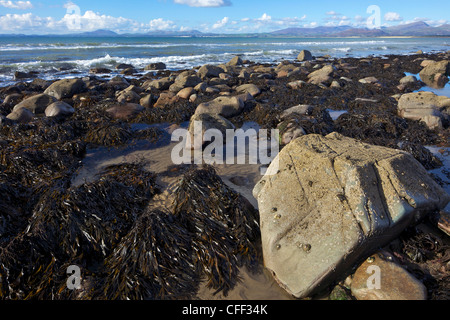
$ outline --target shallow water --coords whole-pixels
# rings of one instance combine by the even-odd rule
[[[112,75],[117,75],[116,65],[122,63],[132,64],[135,68],[142,69],[151,63],[164,62],[169,70],[189,69],[204,64],[219,64],[228,61],[236,55],[258,63],[275,63],[285,60],[295,60],[301,50],[309,50],[316,56],[329,55],[336,58],[351,57],[383,56],[390,54],[411,54],[420,49],[427,53],[437,51],[445,51],[449,49],[450,43],[449,38],[409,38],[403,39],[375,38],[269,38],[231,37],[195,37],[191,38],[163,37],[94,37],[31,36],[27,37],[0,37],[0,87],[14,83],[13,76],[15,71],[38,71],[40,78],[53,79],[87,75],[90,68],[99,67],[108,68],[114,71]],[[59,71],[62,67],[66,71]]]

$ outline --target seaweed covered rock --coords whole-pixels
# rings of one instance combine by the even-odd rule
[[[275,277],[286,290],[298,298],[310,296],[344,275],[357,263],[378,248],[387,244],[408,226],[418,221],[429,213],[446,206],[450,197],[428,174],[426,170],[409,154],[401,151],[370,145],[333,133],[325,137],[312,134],[296,139],[283,149],[270,166],[266,175],[255,187],[254,194],[258,201],[261,219],[261,231],[265,266],[272,271]]]
[[[192,246],[195,262],[199,266],[200,270],[207,278],[207,287],[213,289],[217,292],[221,291],[226,295],[235,285],[238,279],[238,268],[245,265],[251,270],[257,268],[259,257],[256,245],[260,237],[257,212],[242,196],[225,185],[212,167],[206,166],[199,169],[194,168],[188,171],[180,182],[175,192],[174,209],[174,214],[192,235]]]

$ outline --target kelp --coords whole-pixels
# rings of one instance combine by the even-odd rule
[[[199,169],[191,168],[183,177],[175,191],[174,214],[193,235],[192,247],[194,251],[195,259],[201,270],[207,276],[207,288],[216,289],[215,293],[222,291],[225,296],[234,287],[238,279],[239,267],[245,265],[251,269],[257,268],[259,256],[256,244],[260,237],[257,212],[250,206],[246,206],[243,198],[224,184],[213,168],[209,166],[205,166]]]
[[[151,211],[147,210],[138,220],[129,233],[125,236],[112,253],[105,261],[104,276],[98,289],[93,294],[93,299],[120,300],[148,300],[189,299],[193,297],[198,290],[199,278],[193,260],[191,244],[191,235],[182,227],[173,214],[159,210]]]
[[[70,179],[61,179],[42,195],[34,209],[26,230],[0,250],[0,274],[2,285],[0,292],[0,298],[18,299],[37,297],[44,299],[55,299],[55,292],[60,290],[55,288],[55,284],[61,284],[59,278],[64,278],[59,271],[69,261],[73,261],[89,270],[103,261],[133,226],[151,198],[158,191],[154,174],[143,170],[141,165],[122,165],[107,167],[97,181],[70,188]],[[39,279],[49,279],[43,282]]]

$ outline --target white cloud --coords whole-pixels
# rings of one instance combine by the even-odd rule
[[[229,17],[225,17],[221,20],[216,22],[212,27],[213,29],[217,29],[222,28],[228,24],[230,20]]]
[[[175,22],[160,18],[151,20],[147,23],[142,23],[134,20],[121,17],[115,17],[102,14],[91,11],[87,11],[83,14],[75,11],[74,13],[68,13],[62,18],[58,20],[51,17],[40,17],[31,13],[19,14],[7,14],[0,17],[0,33],[15,33],[38,34],[73,33],[92,31],[103,29],[111,30],[120,33],[129,33],[168,30],[172,31],[177,30],[186,31],[188,28],[177,26]]]
[[[268,13],[264,13],[260,18],[256,19],[257,21],[268,22],[266,21],[271,21],[272,19],[273,18],[269,15],[266,14]]]
[[[187,5],[191,7],[217,7],[232,6],[231,1],[227,0],[174,0],[175,3],[180,4]]]
[[[2,6],[6,8],[22,10],[31,9],[33,8],[33,4],[29,1],[5,1],[1,0],[0,2],[0,6]]]
[[[316,22],[309,22],[311,23],[304,24],[303,27],[308,28],[313,28],[318,26],[318,23]]]
[[[403,21],[399,23],[401,25],[413,23],[418,22],[424,22],[433,27],[441,26],[441,25],[449,23],[449,21],[445,19],[435,20],[434,20],[427,18],[421,17],[417,17],[412,20]]]
[[[384,20],[387,21],[401,21],[404,19],[398,13],[394,12],[389,12],[384,15]]]
[[[340,15],[342,14],[335,12],[337,11],[329,11],[325,13],[327,14],[325,15],[337,16],[335,15]]]
[[[174,22],[169,20],[165,20],[161,18],[157,18],[159,19],[154,19],[150,21],[149,26],[151,31],[174,30],[177,28],[177,27]]]

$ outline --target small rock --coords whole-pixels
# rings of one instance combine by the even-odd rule
[[[190,137],[190,144],[186,140],[186,148],[191,149],[200,149],[204,146],[205,142],[203,139],[205,131],[212,129],[216,129],[220,131],[226,137],[226,130],[231,129],[235,129],[235,127],[230,121],[223,117],[218,114],[210,114],[204,113],[198,114],[196,113],[191,117],[189,129]],[[199,135],[196,136],[195,129],[199,130]]]
[[[108,74],[112,72],[110,69],[97,67],[95,68],[93,68],[89,70],[89,73],[96,74]]]
[[[248,93],[255,97],[261,93],[260,89],[257,86],[253,84],[245,84],[236,88],[236,91],[239,93]]]
[[[22,72],[17,71],[14,75],[14,79],[15,81],[20,80],[34,78],[37,76],[38,72],[30,71],[32,72]]]
[[[242,112],[244,106],[244,102],[240,98],[236,97],[219,97],[211,101],[201,104],[196,108],[195,114],[217,114],[227,118],[235,116]]]
[[[305,82],[301,80],[296,80],[298,81],[289,82],[287,85],[288,88],[295,90],[297,90],[301,88],[305,85]]]
[[[34,116],[33,112],[32,112],[26,108],[22,108],[15,110],[6,117],[8,119],[16,122],[25,124],[31,121],[34,117]]]
[[[229,66],[239,66],[244,64],[242,60],[239,56],[235,56],[234,58],[229,61],[226,65]]]
[[[183,99],[189,99],[191,95],[195,93],[195,92],[194,88],[190,87],[188,87],[181,90],[177,93],[177,96]]]
[[[151,108],[153,105],[153,96],[150,94],[149,94],[140,99],[140,100],[139,104],[145,108]]]
[[[409,84],[413,84],[417,82],[417,78],[415,76],[411,75],[410,76],[406,76],[404,77],[400,80],[400,84],[404,84],[405,85]]]
[[[133,65],[129,64],[121,63],[123,64],[118,64],[116,67],[117,70],[121,70],[130,68],[134,68]]]
[[[76,94],[86,91],[86,86],[84,82],[80,79],[64,79],[56,82],[49,86],[44,92],[46,94],[54,97],[59,100],[67,98],[72,98]]]
[[[378,83],[378,79],[374,77],[365,77],[367,78],[360,79],[359,82],[365,84],[373,84]]]
[[[39,94],[34,96],[33,96],[26,99],[21,102],[14,107],[13,111],[15,111],[21,108],[25,108],[37,115],[40,114],[44,114],[47,107],[54,102],[58,101],[55,97],[45,94]]]
[[[441,74],[446,77],[450,76],[450,61],[444,61],[434,62],[427,65],[419,74],[422,81],[426,84],[433,87],[437,86],[436,79],[437,81],[436,76],[437,74]],[[439,75],[438,80],[442,77],[440,76]]]
[[[160,96],[154,105],[155,108],[164,108],[168,106],[170,106],[179,101],[180,98],[178,96],[177,97],[175,93],[168,91],[169,92],[164,92],[160,94]]]
[[[202,93],[206,92],[207,87],[208,89],[208,84],[204,82],[202,82],[200,83],[193,88],[198,92],[202,92]]]
[[[3,100],[3,104],[8,105],[14,105],[18,104],[21,100],[22,98],[22,94],[14,93],[6,96],[4,102]]]
[[[429,115],[424,116],[426,117],[421,118],[421,121],[425,123],[426,125],[430,130],[441,129],[443,128],[441,117],[437,116]]]
[[[341,88],[341,86],[339,82],[335,80],[333,81],[332,82],[330,86],[330,88]]]
[[[313,57],[310,51],[306,50],[302,50],[296,59],[302,62],[304,61],[308,61],[313,60]]]
[[[47,117],[68,116],[69,116],[75,113],[75,109],[70,105],[66,103],[61,101],[57,101],[48,106],[45,110],[45,114]]]
[[[395,262],[391,254],[384,252],[380,252],[368,258],[358,269],[353,276],[351,287],[352,295],[359,300],[426,300],[427,296],[427,288],[418,280]],[[377,272],[379,276],[377,279]]]
[[[167,69],[167,65],[161,62],[157,62],[159,63],[152,63],[146,66],[145,69],[146,71],[151,70],[163,70]]]
[[[138,114],[144,110],[144,109],[145,108],[138,104],[130,103],[125,103],[123,104],[119,104],[112,107],[106,110],[106,112],[110,114],[113,118],[118,119],[127,120]]]
[[[125,75],[132,75],[138,72],[137,71],[135,68],[125,68],[127,69],[123,69],[120,73],[120,74]]]
[[[168,90],[173,83],[174,82],[167,77],[164,77],[164,78],[153,80],[149,80],[143,83],[142,87],[145,89],[154,89],[162,91]]]
[[[198,70],[198,74],[200,78],[204,79],[205,78],[219,77],[220,73],[224,73],[224,70],[221,68],[217,66],[211,65],[204,65]]]
[[[308,79],[309,79],[308,83],[310,83],[318,85],[322,83],[326,83],[331,82],[331,76],[334,72],[334,67],[331,65],[327,65],[322,68],[313,72],[308,75]]]
[[[120,103],[137,103],[139,102],[141,98],[139,94],[138,94],[132,90],[125,90],[121,92],[117,98],[117,101]]]
[[[282,120],[293,114],[306,115],[312,111],[314,107],[315,106],[309,105],[299,105],[290,108],[286,110],[281,114],[281,118]]]
[[[431,92],[416,92],[402,95],[398,102],[398,111],[400,116],[407,119],[416,120],[423,120],[428,116],[434,116],[443,119],[443,115],[442,111],[446,108],[450,107],[450,98],[443,96],[438,96]],[[437,119],[429,117],[424,120],[433,126],[439,125]]]

